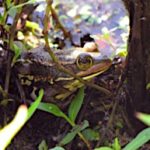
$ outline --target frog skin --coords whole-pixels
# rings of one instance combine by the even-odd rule
[[[24,52],[21,54],[21,58],[16,62],[15,67],[20,80],[21,80],[21,84],[24,86],[30,86],[32,83],[32,86],[37,87],[34,89],[44,88],[45,92],[45,97],[46,101],[50,101],[48,102],[59,100],[64,100],[79,88],[85,85],[79,81],[69,74],[66,73],[59,69],[58,69],[57,65],[52,59],[48,52],[47,52],[43,46],[35,48],[28,52]],[[57,58],[58,58],[60,64],[71,72],[73,73],[84,80],[89,82],[91,80],[96,76],[97,76],[108,70],[111,66],[112,65],[112,61],[111,60],[106,58],[102,58],[102,57],[99,52],[86,52],[81,48],[74,48],[76,49],[68,50],[55,50],[54,53]]]

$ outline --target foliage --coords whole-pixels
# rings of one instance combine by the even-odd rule
[[[5,150],[5,148],[9,145],[11,141],[17,133],[22,127],[25,124],[27,116],[27,107],[25,105],[21,105],[18,109],[18,110],[14,118],[10,123],[0,130],[0,146],[1,150]]]
[[[139,148],[143,145],[150,140],[150,128],[147,128],[145,129],[138,134],[132,141],[123,148],[123,150],[131,150],[129,149],[134,150],[135,150]]]
[[[69,118],[74,122],[75,122],[77,116],[80,110],[83,103],[84,95],[84,88],[84,87],[80,89],[82,90],[79,90],[78,94],[76,96],[72,101],[72,102],[69,107],[68,114]]]
[[[1,150],[5,150],[5,148],[9,145],[11,141],[14,137],[28,120],[29,120],[34,113],[37,108],[39,104],[42,99],[44,93],[43,90],[40,90],[39,95],[35,101],[35,103],[34,101],[28,109],[27,110],[27,106],[26,105],[22,105],[19,107],[17,112],[13,120],[7,125],[0,130],[0,148]]]
[[[84,121],[82,125],[76,125],[75,122],[76,118],[78,114],[82,104],[83,104],[84,94],[84,87],[80,88],[80,89],[78,93],[70,105],[68,110],[69,114],[68,116],[62,111],[60,109],[57,105],[50,103],[44,103],[44,102],[39,104],[38,109],[45,111],[54,115],[58,117],[62,117],[63,118],[73,127],[71,131],[72,132],[70,132],[60,141],[59,145],[61,145],[62,146],[67,144],[73,140],[77,134],[78,134],[83,141],[87,144],[88,144],[88,143],[81,133],[80,132],[89,126],[88,122],[86,121]]]
[[[88,148],[89,146],[88,141],[96,141],[100,140],[99,132],[98,132],[93,129],[89,128],[89,123],[85,120],[80,124],[76,124],[76,120],[82,107],[84,98],[84,88],[81,88],[76,96],[72,101],[68,109],[68,114],[66,115],[56,104],[40,102],[43,96],[43,90],[40,91],[39,95],[35,101],[31,105],[26,112],[25,106],[23,106],[23,115],[21,112],[21,117],[22,121],[17,127],[14,131],[15,132],[10,134],[10,139],[6,138],[6,144],[3,139],[4,148],[9,144],[11,140],[15,135],[28,120],[32,117],[35,112],[37,108],[43,111],[45,111],[54,115],[57,117],[60,117],[66,120],[72,127],[71,131],[66,134],[59,143],[60,147],[56,146],[53,150],[64,150],[63,146],[69,143],[78,135],[86,144]],[[37,23],[36,21],[26,20],[25,27],[20,30],[15,23],[21,18],[15,18],[20,15],[23,7],[29,4],[33,4],[45,1],[46,0],[29,0],[23,3],[16,5],[10,0],[5,0],[7,10],[5,8],[3,14],[4,15],[0,14],[0,24],[7,33],[9,33],[9,39],[5,37],[0,38],[9,45],[7,46],[14,52],[14,56],[12,62],[13,66],[22,52],[22,48],[15,43],[15,39],[18,38],[22,43],[26,49],[36,46],[40,43],[40,45],[43,41],[42,26]],[[50,21],[49,21],[47,33],[48,33],[48,42],[50,46],[55,47],[55,44],[50,43],[57,37],[62,38],[61,32],[63,32],[65,37],[66,30],[63,26],[64,23],[68,27],[70,27],[70,31],[72,31],[72,38],[70,43],[65,41],[67,46],[72,42],[76,43],[76,39],[74,42],[73,40],[76,35],[79,33],[74,31],[78,30],[74,25],[78,26],[82,25],[82,23],[87,21],[88,25],[96,23],[102,23],[109,20],[112,16],[104,14],[100,17],[96,16],[96,13],[92,13],[92,6],[85,4],[79,11],[79,5],[73,8],[69,11],[66,10],[66,15],[59,15],[60,21],[56,18],[52,18],[54,24]],[[90,31],[90,36],[94,39],[97,46],[102,55],[106,55],[112,58],[116,55],[123,57],[127,56],[127,48],[126,44],[119,43],[119,46],[116,46],[116,39],[113,35],[116,30],[125,30],[128,23],[128,18],[126,16],[119,21],[119,26],[114,28],[102,27],[100,33],[93,35]],[[141,132],[128,144],[122,150],[133,150],[139,148],[144,144],[150,139],[150,129],[148,128]],[[94,149],[97,150],[121,150],[121,145],[116,137],[114,141],[110,146],[104,146]],[[6,129],[10,128],[11,124],[12,124],[18,120],[18,112],[20,115],[20,107],[22,111],[22,106],[20,106],[17,113],[15,117],[11,123],[3,128],[0,132],[0,139],[4,138],[3,132],[5,130],[9,133]],[[150,126],[150,116],[146,114],[138,113],[137,117],[146,124]],[[44,140],[39,146],[39,150],[46,150],[49,148]],[[9,26],[6,22],[8,15],[12,20],[12,26]],[[121,34],[123,42],[127,41],[126,40],[126,35]],[[57,33],[58,29],[58,26],[61,27],[60,33]],[[75,21],[73,22],[69,20],[70,16]],[[149,89],[150,85],[148,84],[146,89]],[[16,37],[14,31],[18,32]],[[54,5],[60,5],[55,2]],[[55,24],[59,25],[54,28]],[[104,2],[108,4],[108,0]],[[26,38],[29,34],[30,38]],[[75,28],[74,30],[71,28]],[[61,45],[57,45],[58,47]],[[24,31],[29,30],[26,32]],[[54,30],[54,32],[51,31]]]
[[[150,126],[150,114],[140,113],[136,113],[136,116],[137,118],[148,126]]]
[[[115,138],[114,142],[111,147],[104,146],[97,148],[93,149],[96,150],[121,150],[121,148],[118,138]]]
[[[39,144],[38,149],[39,150],[48,150],[48,147],[45,140],[41,140],[43,141]]]

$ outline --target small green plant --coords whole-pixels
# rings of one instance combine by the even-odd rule
[[[64,118],[72,127],[72,130],[60,141],[58,145],[61,146],[63,146],[71,142],[75,137],[78,134],[82,140],[86,143],[87,146],[90,150],[90,146],[87,139],[85,137],[83,133],[89,125],[87,121],[83,121],[82,125],[78,125],[75,123],[76,119],[77,116],[80,110],[83,103],[84,95],[84,87],[82,87],[79,91],[75,98],[73,100],[69,107],[67,116],[57,105],[50,103],[46,103],[42,102],[39,104],[38,109],[45,111],[54,115],[58,117]],[[150,128],[147,128],[142,131],[128,144],[122,149],[125,150],[135,150],[139,148],[147,142],[149,141],[150,137]],[[121,146],[119,142],[118,138],[115,138],[114,142],[110,147],[106,146],[98,147],[100,148],[96,148],[93,150],[121,150]],[[149,119],[149,116],[148,117]]]
[[[93,149],[96,150],[121,150],[121,146],[119,142],[118,138],[115,138],[114,142],[110,147],[104,146],[97,148]]]
[[[36,110],[38,106],[42,99],[44,92],[43,90],[40,90],[39,95],[36,100],[32,103],[30,107],[29,106],[28,110],[26,105],[22,105],[19,107],[17,112],[13,120],[7,125],[0,130],[0,148],[1,150],[5,150],[5,149],[11,142],[11,141],[15,136],[21,129],[24,125],[32,116]]]
[[[72,127],[72,130],[60,141],[58,145],[62,146],[67,144],[73,140],[77,134],[78,134],[80,138],[84,141],[89,149],[90,149],[90,145],[86,138],[85,138],[81,132],[89,126],[88,121],[85,120],[81,125],[77,125],[76,122],[75,124],[76,118],[80,110],[83,103],[84,95],[84,87],[82,87],[77,94],[70,105],[68,111],[68,115],[67,115],[62,111],[61,110],[57,105],[50,103],[43,103],[45,102],[40,103],[38,109],[45,111],[54,115],[58,117],[64,118]]]
[[[136,150],[142,146],[149,141],[150,141],[150,128],[145,128],[147,129],[142,130],[132,141],[123,148],[123,150]],[[150,116],[149,114],[139,113],[140,112],[136,113],[136,117],[144,123],[149,126],[150,124]]]
[[[136,150],[140,148],[142,146],[149,141],[150,141],[150,128],[145,128],[147,129],[142,130],[136,137],[123,148],[122,149],[123,150]],[[93,150],[121,150],[121,146],[120,145],[118,140],[117,137],[111,147],[105,147],[107,146],[103,147],[96,148]],[[150,124],[150,116],[149,114],[139,113],[140,112],[136,113],[136,117],[144,123],[149,126]]]

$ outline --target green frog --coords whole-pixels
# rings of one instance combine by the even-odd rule
[[[44,100],[45,99],[47,100],[45,101],[49,101],[64,100],[65,99],[73,93],[79,88],[83,86],[84,86],[84,84],[73,76],[63,71],[58,68],[56,63],[54,62],[49,54],[43,46],[35,48],[28,52],[23,52],[20,59],[16,62],[15,67],[22,85],[25,86],[34,86],[34,89],[44,88],[45,92]],[[109,69],[112,64],[112,62],[110,59],[102,57],[99,52],[87,52],[82,48],[73,48],[75,49],[63,50],[55,50],[54,53],[55,55],[58,59],[60,64],[66,69],[70,71],[70,72],[88,82],[94,78],[94,77],[99,75]]]

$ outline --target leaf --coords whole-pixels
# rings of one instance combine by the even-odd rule
[[[79,129],[77,132],[77,130],[73,132],[69,132],[60,142],[60,143],[58,144],[62,146],[67,144],[71,142],[75,137],[79,131]]]
[[[3,20],[4,16],[3,18],[2,14],[0,14],[0,24],[2,24]]]
[[[47,145],[45,140],[41,140],[43,141],[39,144],[38,149],[39,150],[48,150],[48,145]]]
[[[139,113],[136,113],[136,117],[141,121],[147,125],[150,126],[150,114],[141,113],[137,112]]]
[[[55,147],[48,150],[66,150],[62,147],[58,146]]]
[[[118,138],[115,138],[114,143],[112,145],[113,149],[116,150],[121,150],[121,146],[119,142]]]
[[[31,29],[33,33],[34,32],[37,31],[35,30],[40,31],[40,27],[38,23],[30,21],[26,21],[25,27],[26,25],[26,27]]]
[[[15,17],[17,12],[18,12],[17,8],[14,6],[13,6],[8,10],[8,14],[12,17],[14,18]]]
[[[146,89],[149,90],[150,88],[150,84],[149,82],[146,86]]]
[[[60,109],[57,105],[50,103],[45,103],[43,102],[39,104],[38,109],[45,111],[54,115],[58,117],[66,118],[67,117]]]
[[[71,105],[70,103],[68,114],[70,119],[74,122],[75,122],[77,116],[79,111],[80,111],[81,107],[83,103],[84,97],[84,87],[81,87],[79,90],[79,91],[75,97],[72,101]]]
[[[90,128],[87,129],[83,130],[85,131],[82,131],[83,136],[88,140],[91,141],[95,141],[99,140],[100,136],[99,137],[99,132],[94,130]]]
[[[85,129],[85,128],[89,127],[89,122],[86,120],[84,120],[81,125],[79,125],[81,128],[80,132],[81,131]]]
[[[13,63],[14,64],[19,56],[20,56],[21,52],[21,49],[15,44],[13,44],[13,50],[15,54],[12,61]]]
[[[142,146],[143,145],[150,140],[150,128],[147,128],[145,129],[138,134],[132,141],[123,148],[123,150],[136,150]]]
[[[38,107],[42,99],[44,94],[44,90],[42,88],[39,92],[39,95],[36,99],[31,105],[28,110],[28,115],[27,120],[29,120]]]
[[[89,125],[88,121],[85,120],[82,125],[75,125],[71,131],[72,132],[70,132],[60,141],[59,145],[62,145],[60,146],[65,145],[71,142],[79,132],[83,130],[89,126]]]
[[[19,131],[23,126],[27,120],[26,120],[28,112],[27,110],[27,106],[26,105],[23,105],[19,106],[19,107],[15,116],[13,120],[3,128],[0,131],[0,148],[1,150],[5,150],[5,148],[9,145],[11,141],[14,137]]]
[[[43,90],[40,90],[39,95],[35,101],[36,102],[33,102],[29,108],[28,110],[27,107],[25,105],[21,105],[18,110],[13,120],[1,130],[0,131],[0,145],[2,150],[4,150],[11,141],[13,138],[19,131],[23,126],[31,117],[37,108],[37,107],[39,104],[43,96],[44,92]]]
[[[100,147],[98,148],[93,149],[95,150],[114,150],[112,148],[108,147]]]
[[[7,9],[8,8],[12,5],[12,0],[6,0]]]

